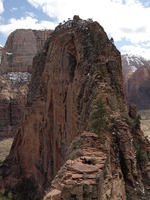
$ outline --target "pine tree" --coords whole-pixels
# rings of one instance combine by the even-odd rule
[[[94,110],[91,114],[91,118],[90,116],[91,122],[91,127],[92,131],[98,134],[99,136],[101,132],[105,130],[103,129],[106,129],[107,125],[107,115],[105,105],[101,97],[96,101],[96,102]]]

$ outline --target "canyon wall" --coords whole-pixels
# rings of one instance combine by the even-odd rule
[[[33,61],[33,71],[28,93],[25,112],[13,144],[9,155],[0,168],[0,186],[6,190],[5,195],[11,192],[14,199],[42,199],[46,189],[48,193],[45,199],[94,199],[130,199],[135,200],[146,199],[148,195],[149,167],[149,144],[139,128],[138,119],[134,115],[128,113],[123,91],[123,84],[120,53],[116,48],[109,40],[103,28],[96,22],[82,20],[76,15],[73,20],[69,20],[62,25],[59,25],[51,35],[46,42],[43,50],[37,54]],[[98,107],[99,111],[96,120],[101,120],[93,122],[93,118],[98,101]],[[102,111],[106,113],[106,120],[100,115]],[[79,144],[73,140],[78,136]],[[63,173],[57,172],[61,168]],[[97,134],[90,133],[96,130]],[[89,133],[82,133],[87,130]],[[73,147],[69,145],[73,142]],[[116,190],[117,186],[120,191]],[[76,155],[71,155],[71,152]]]
[[[16,132],[19,123],[23,115],[26,101],[27,92],[32,70],[32,62],[33,58],[36,54],[38,52],[42,49],[47,38],[51,32],[50,30],[44,30],[18,29],[10,34],[6,42],[5,46],[1,52],[2,60],[0,67],[0,74],[1,72],[0,81],[0,95],[1,93],[0,100],[0,137],[8,137],[9,135],[13,136]]]

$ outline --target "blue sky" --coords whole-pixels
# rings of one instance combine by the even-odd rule
[[[73,1],[69,0],[0,0],[0,44],[4,46],[7,38],[10,33],[16,29],[21,28],[44,29],[54,29],[58,24],[58,23],[73,17],[73,15],[79,15],[82,19],[92,18],[100,23],[103,27],[109,36],[114,38],[115,43],[119,50],[123,53],[128,53],[137,54],[142,56],[150,60],[150,27],[149,23],[150,17],[150,0],[84,0],[77,0]]]

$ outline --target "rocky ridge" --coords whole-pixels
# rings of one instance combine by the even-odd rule
[[[71,146],[69,155],[70,159],[66,161],[63,167],[58,171],[57,175],[51,184],[51,190],[44,198],[44,200],[51,199],[73,199],[71,198],[80,199],[84,199],[95,200],[99,198],[104,200],[107,199],[126,199],[125,191],[125,187],[123,179],[123,175],[119,168],[115,169],[111,166],[111,162],[107,154],[101,151],[101,144],[97,135],[93,133],[85,132],[81,136],[75,139]],[[106,146],[107,151],[110,147],[110,142],[107,141]],[[115,170],[115,177],[113,174]]]
[[[57,27],[46,42],[43,50],[34,58],[33,65],[33,71],[27,98],[26,110],[14,141],[9,155],[3,164],[0,169],[0,187],[4,189],[6,196],[10,191],[15,199],[42,199],[45,190],[48,189],[48,194],[44,199],[65,199],[69,196],[73,199],[98,199],[105,198],[120,199],[118,198],[137,200],[148,198],[150,165],[149,164],[149,144],[140,129],[136,116],[129,116],[128,113],[123,91],[123,84],[120,53],[116,48],[109,40],[103,28],[96,22],[82,20],[76,15],[73,20],[70,20],[64,24]],[[108,126],[104,129],[103,125],[101,125],[101,131],[97,133],[99,137],[92,133],[83,133],[83,131],[92,131],[92,122],[91,115],[95,109],[95,105],[98,99],[101,99],[101,108],[106,108]],[[75,142],[75,149],[67,153],[70,145],[77,135],[79,138],[79,144]],[[86,162],[90,162],[95,158],[97,162],[88,166]],[[79,187],[73,184],[79,182]],[[58,172],[60,168],[64,173]],[[103,177],[102,182],[98,179]],[[121,189],[119,193],[117,186]],[[68,162],[67,155],[70,155]],[[52,182],[52,189],[49,188]],[[76,155],[71,156],[71,152]]]

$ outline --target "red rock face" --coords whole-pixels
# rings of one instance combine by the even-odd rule
[[[13,82],[7,78],[3,76],[0,76],[0,95],[1,93],[0,100],[0,138],[3,137],[14,137],[15,134],[23,113],[25,106],[28,84],[27,82],[24,82],[24,84],[18,83],[15,85],[13,85]]]
[[[142,67],[138,69],[129,80],[128,83],[128,101],[130,104],[133,103],[136,105],[138,110],[148,110],[150,107],[150,67]]]
[[[121,171],[126,188],[130,193],[134,195],[133,199],[139,199],[138,196],[143,195],[139,191],[146,185],[144,177],[141,182],[141,172],[145,173],[147,177],[147,172],[145,167],[148,161],[147,152],[145,149],[148,145],[146,140],[142,137],[142,133],[137,131],[133,123],[133,132],[131,132],[131,128],[127,123],[127,118],[123,116],[128,116],[123,91],[123,85],[120,53],[110,41],[103,29],[97,22],[85,21],[78,18],[74,17],[73,21],[69,21],[62,25],[58,26],[46,43],[42,52],[35,57],[33,63],[33,72],[28,94],[26,108],[23,119],[17,133],[9,155],[0,170],[2,175],[0,181],[1,187],[12,188],[15,199],[41,199],[45,188],[49,188],[52,180],[60,168],[64,164],[68,148],[76,136],[81,134],[85,130],[91,130],[91,114],[94,110],[97,99],[101,99],[107,112],[108,128],[101,133],[100,138],[100,145],[96,148],[110,161],[109,167],[113,169],[112,173],[114,178],[116,168]],[[137,133],[139,141],[143,141],[142,146],[144,150],[146,159],[139,170],[136,165],[136,158],[132,141],[133,138],[140,150],[139,143],[134,135]],[[134,192],[135,186],[140,194]],[[136,185],[137,180],[139,184],[139,190]]]

